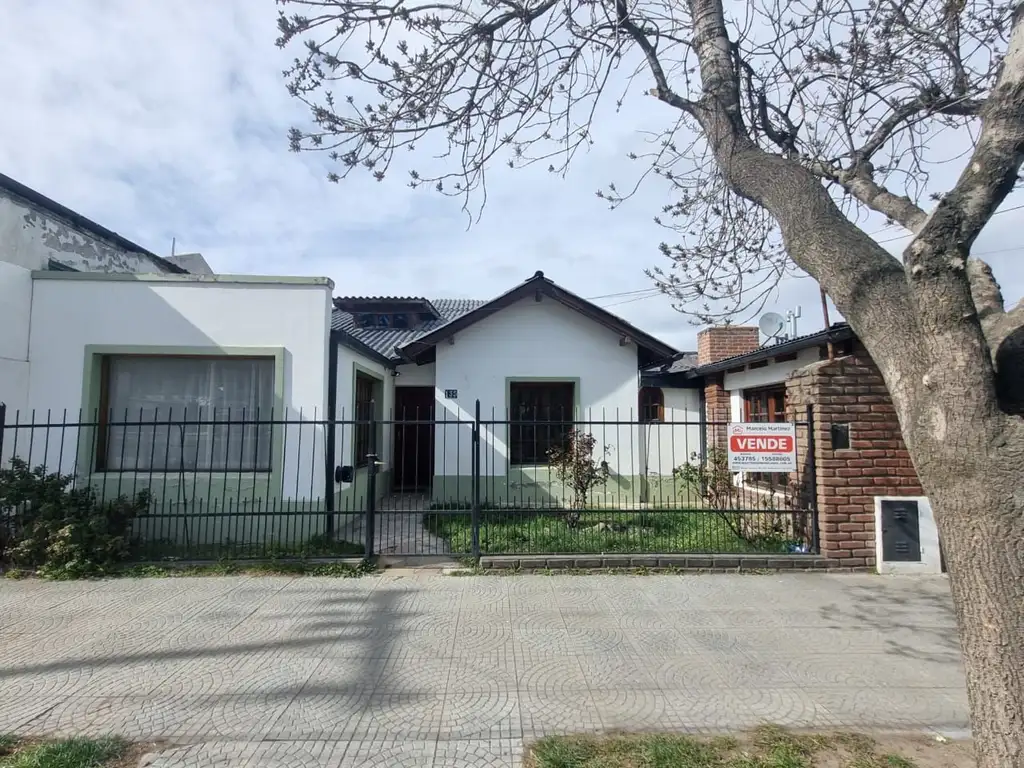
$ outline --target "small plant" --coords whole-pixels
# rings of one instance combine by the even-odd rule
[[[573,527],[579,522],[580,516],[579,511],[586,507],[587,500],[592,490],[606,482],[610,474],[608,465],[604,458],[610,449],[606,446],[602,449],[602,459],[599,463],[593,456],[598,442],[592,434],[574,429],[569,434],[565,445],[550,449],[547,454],[551,465],[560,481],[571,490],[570,509],[566,516],[567,523]]]
[[[73,476],[47,472],[45,467],[30,468],[23,459],[13,458],[9,469],[0,470],[0,563],[19,569],[31,569],[48,578],[76,578],[101,575],[130,556],[130,534],[133,520],[148,508],[150,497],[145,490],[132,498],[121,496],[112,500],[102,500],[91,486],[76,488],[72,486]]]
[[[774,492],[759,494],[752,500],[749,511],[739,511],[744,505],[740,488],[733,481],[733,471],[728,467],[728,452],[719,448],[710,448],[704,461],[697,452],[691,454],[690,462],[674,469],[673,474],[684,484],[682,492],[696,491],[703,501],[728,527],[735,536],[761,549],[792,549],[797,532],[791,509],[793,505],[788,486],[783,489],[783,497],[781,501]]]

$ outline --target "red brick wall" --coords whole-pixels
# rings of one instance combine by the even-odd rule
[[[724,374],[718,374],[707,377],[705,381],[705,417],[709,423],[707,430],[707,439],[708,449],[717,447],[725,449],[726,445],[726,428],[725,423],[731,420],[731,409],[729,392],[724,389]]]
[[[704,365],[727,358],[757,350],[760,345],[758,328],[751,326],[720,326],[705,329],[697,334],[697,365]]]
[[[880,373],[862,345],[857,341],[851,355],[810,365],[793,373],[787,381],[790,417],[795,420],[805,420],[807,404],[813,405],[820,546],[823,554],[836,560],[839,567],[867,567],[875,565],[874,500],[876,496],[909,496],[924,495],[903,441],[893,405]],[[850,449],[832,451],[830,428],[833,423],[847,423],[850,431]],[[798,440],[798,449],[806,455],[806,437]],[[809,483],[809,472],[799,473],[805,486]]]

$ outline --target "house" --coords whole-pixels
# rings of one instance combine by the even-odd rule
[[[902,436],[896,413],[880,371],[850,326],[839,322],[826,329],[776,344],[761,345],[757,327],[727,326],[706,329],[699,334],[696,364],[683,371],[667,374],[660,379],[665,386],[680,386],[696,381],[701,384],[708,422],[708,447],[725,447],[725,424],[733,422],[803,422],[805,428],[797,430],[797,450],[802,470],[789,478],[797,495],[812,500],[817,513],[818,548],[841,567],[858,568],[873,567],[886,572],[940,572],[944,567],[935,521]],[[741,473],[735,479],[739,486],[750,480]]]
[[[378,428],[375,436],[352,425],[342,430],[337,451],[339,463],[354,466],[353,482],[340,491],[362,488],[371,439],[381,462],[379,489],[428,492],[435,503],[471,499],[474,453],[472,425],[478,418],[481,425],[480,474],[486,478],[480,496],[490,504],[561,504],[567,492],[548,462],[548,455],[572,427],[595,437],[597,460],[607,462],[610,479],[591,494],[590,503],[620,505],[648,503],[674,493],[673,469],[700,450],[700,390],[693,385],[667,390],[644,389],[643,376],[692,361],[669,345],[537,273],[491,301],[381,297],[336,297],[331,327],[337,350],[334,414],[340,422],[369,418],[372,401]],[[339,498],[339,509],[353,501]]]

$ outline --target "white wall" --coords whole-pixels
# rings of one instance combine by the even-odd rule
[[[354,381],[356,371],[360,370],[382,380],[383,400],[379,412],[384,422],[392,420],[395,380],[390,371],[380,363],[364,356],[344,346],[339,344],[337,364],[337,408],[336,417],[338,421],[336,443],[336,461],[338,465],[352,465],[356,462],[353,454],[354,442],[353,422],[355,418]],[[386,471],[390,469],[392,458],[392,442],[393,431],[390,424],[384,423],[379,432],[378,454],[383,464],[379,471]],[[350,484],[342,484],[338,487],[344,491]]]
[[[395,381],[396,387],[411,386],[435,386],[435,370],[436,366],[433,362],[421,365],[409,364],[400,365],[397,369],[399,374]]]
[[[28,386],[29,368],[28,357],[32,288],[31,271],[0,261],[0,402],[5,403],[10,412],[26,408],[28,404]]]
[[[780,362],[770,362],[764,367],[733,373],[726,373],[724,377],[724,389],[729,390],[741,390],[761,387],[784,382],[791,373],[810,364],[819,360],[819,350],[817,346],[799,351],[795,360]]]
[[[646,424],[641,427],[642,474],[655,474],[670,475],[673,469],[689,461],[692,454],[700,452],[700,394],[698,389],[686,389],[664,388],[664,419],[661,423]]]
[[[155,279],[49,272],[34,275],[29,348],[30,368],[28,407],[57,415],[67,409],[70,419],[77,418],[82,404],[86,345],[125,345],[209,348],[214,355],[219,347],[284,348],[284,401],[289,419],[325,419],[327,383],[327,354],[332,287],[329,281],[311,278],[303,282],[257,282],[258,278],[179,276]],[[322,497],[325,438],[322,428],[306,427],[293,426],[285,437],[284,498]],[[74,467],[74,430],[62,436],[61,465],[66,472]],[[41,449],[37,439],[34,455]],[[55,446],[48,446],[52,458]]]
[[[580,379],[578,398],[583,421],[636,421],[638,397],[637,349],[634,345],[619,346],[617,334],[547,297],[541,303],[528,298],[500,311],[457,334],[453,345],[443,341],[436,349],[435,386],[439,396],[438,417],[472,421],[476,399],[480,399],[483,419],[506,420],[506,379],[538,377]],[[587,428],[601,444],[614,447],[607,459],[614,474],[638,474],[635,427],[593,424]],[[469,427],[438,429],[434,474],[470,474],[471,467]],[[504,475],[507,454],[506,427],[499,425],[483,429],[483,471],[492,475]],[[457,400],[442,397],[445,389],[457,389]]]

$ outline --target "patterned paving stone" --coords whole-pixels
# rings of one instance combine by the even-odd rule
[[[392,572],[357,580],[270,578],[142,580],[48,584],[36,582],[0,582],[0,730],[26,734],[112,734],[174,744],[147,759],[154,768],[242,768],[386,766],[518,766],[524,741],[547,734],[628,729],[715,732],[773,722],[802,727],[895,727],[954,733],[967,727],[967,701],[947,582],[943,579],[841,575],[589,577],[483,577],[403,576]]]
[[[598,705],[588,690],[555,693],[547,692],[522,691],[519,695],[521,717],[524,733],[533,734],[534,737],[582,732],[599,732],[604,727]]]
[[[492,739],[490,740],[456,741],[444,741],[437,744],[433,765],[454,768],[520,768],[524,752],[520,739]]]

